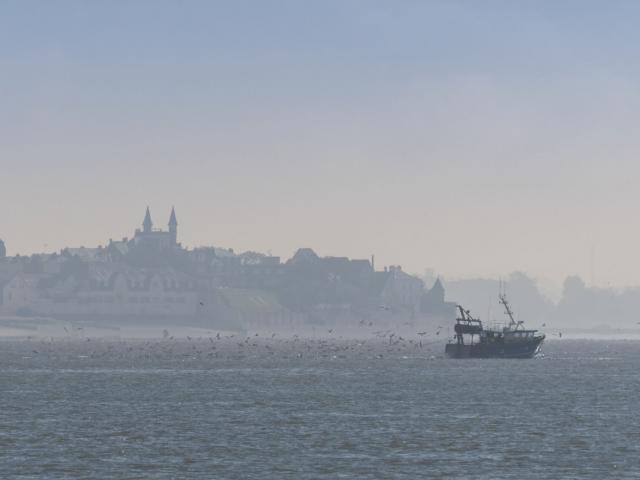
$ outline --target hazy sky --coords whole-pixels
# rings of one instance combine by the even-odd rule
[[[375,252],[378,266],[401,263],[407,271],[422,272],[425,267],[453,276],[496,275],[519,269],[557,281],[575,272],[589,280],[591,251],[598,285],[640,285],[639,151],[640,143],[640,2],[606,1],[261,1],[0,1],[0,234],[12,255],[101,243],[128,235],[142,222],[145,207],[150,204],[156,226],[166,226],[171,205],[176,204],[182,243],[191,247],[205,244],[262,251],[288,257],[300,246],[311,246],[320,254],[365,258]]]

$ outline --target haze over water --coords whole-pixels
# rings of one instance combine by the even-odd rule
[[[253,339],[247,338],[136,341],[98,340],[5,340],[0,343],[0,468],[1,478],[205,478],[304,479],[367,478],[568,479],[637,478],[640,473],[640,417],[635,406],[640,390],[640,343],[619,341],[548,341],[543,358],[529,361],[479,360],[458,361],[442,359],[442,344],[394,346],[380,339],[360,340]]]
[[[166,1],[3,0],[0,4],[0,411],[0,479],[425,479],[640,479],[640,269],[638,265],[640,178],[639,2],[459,0],[214,0]],[[457,303],[491,326],[501,314],[494,297],[506,286],[518,320],[547,334],[542,357],[526,361],[444,359],[444,336],[450,335]],[[244,332],[208,335],[219,329]]]

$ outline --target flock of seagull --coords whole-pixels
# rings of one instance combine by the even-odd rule
[[[327,328],[322,336],[306,337],[295,334],[286,336],[277,332],[244,334],[212,331],[206,335],[192,336],[174,336],[166,329],[162,331],[162,336],[154,339],[129,339],[87,336],[83,327],[64,327],[65,337],[28,337],[22,342],[11,342],[17,356],[26,359],[47,361],[56,360],[64,362],[76,359],[99,362],[117,361],[130,364],[176,362],[237,360],[250,359],[275,359],[279,360],[296,359],[347,359],[351,358],[378,359],[389,357],[422,357],[433,358],[442,356],[441,346],[445,343],[440,335],[442,326],[431,332],[423,331],[404,336],[394,330],[380,330],[369,332],[368,338],[350,338],[337,335],[336,328]]]
[[[405,323],[397,329],[373,330],[373,322],[363,320],[359,322],[360,332],[355,338],[340,335],[334,326],[308,336],[276,332],[244,334],[240,333],[208,331],[205,335],[173,335],[165,328],[156,339],[127,339],[115,337],[89,337],[82,326],[63,326],[64,337],[26,337],[27,342],[11,342],[22,345],[17,353],[24,359],[86,359],[100,361],[124,361],[134,364],[141,362],[175,362],[256,359],[334,359],[357,358],[381,359],[387,357],[423,357],[432,358],[441,357],[446,335],[442,335],[444,326],[434,326],[428,331],[411,332],[411,324]],[[562,339],[562,333],[558,332],[556,336]]]

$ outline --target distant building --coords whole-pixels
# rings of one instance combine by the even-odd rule
[[[390,266],[386,272],[379,272],[384,275],[383,287],[380,293],[380,299],[384,308],[388,308],[397,309],[402,308],[412,315],[417,314],[420,310],[420,300],[424,290],[424,284],[421,280],[404,272],[400,266]]]
[[[421,312],[433,316],[441,317],[447,319],[455,318],[456,304],[453,302],[445,302],[445,289],[438,277],[431,288],[423,294],[420,302]]]
[[[92,248],[81,247],[77,248],[66,248],[61,251],[61,256],[74,257],[78,257],[81,261],[89,263],[101,261],[106,261],[108,258],[108,251],[102,247]]]
[[[18,313],[26,308],[34,313],[65,318],[87,315],[108,316],[121,316],[184,317],[197,315],[199,307],[198,296],[194,280],[184,274],[169,270],[157,270],[153,271],[125,269],[106,265],[94,265],[85,272],[71,274],[63,279],[41,274],[18,274],[3,288],[3,307],[9,313]]]
[[[422,302],[425,309],[430,307],[432,305],[441,305],[445,300],[445,291],[443,286],[439,278],[437,278],[434,283],[432,287],[423,297]]]
[[[153,224],[149,207],[147,207],[141,230],[137,229],[131,242],[134,247],[142,247],[152,249],[159,251],[179,247],[177,240],[177,233],[178,223],[174,207],[171,212],[167,231],[152,228]]]
[[[3,306],[12,313],[17,313],[28,310],[31,312],[32,308],[37,304],[41,297],[41,290],[42,282],[45,277],[43,274],[18,273],[3,288]]]
[[[2,260],[6,258],[6,248],[4,243],[3,240],[0,240],[0,260]]]

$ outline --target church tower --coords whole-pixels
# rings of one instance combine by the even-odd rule
[[[149,207],[147,207],[145,217],[143,223],[143,232],[146,233],[151,233],[152,231],[153,224],[151,218]]]
[[[177,229],[178,225],[177,218],[175,213],[175,209],[173,206],[172,209],[168,225],[172,240],[173,244],[176,245],[177,243]]]

